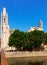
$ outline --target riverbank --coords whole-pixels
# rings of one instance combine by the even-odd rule
[[[7,58],[11,58],[24,57],[47,57],[47,51],[32,51],[34,52],[22,51],[23,52],[19,51],[21,52],[18,51],[16,52],[5,52],[6,59]]]

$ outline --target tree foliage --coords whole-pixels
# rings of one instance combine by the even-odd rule
[[[39,49],[41,45],[41,44],[45,42],[46,44],[47,42],[47,33],[44,33],[44,31],[35,30],[30,32],[22,32],[18,30],[15,30],[13,34],[10,35],[9,40],[9,45],[8,43],[9,46],[17,48],[17,50],[26,50],[30,51],[38,47]]]
[[[45,33],[44,43],[47,44],[47,33]]]

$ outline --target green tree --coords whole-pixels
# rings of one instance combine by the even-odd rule
[[[35,30],[31,32],[33,36],[32,36],[33,48],[40,47],[44,40],[44,32],[43,31]]]
[[[9,43],[8,44],[11,48],[15,46],[15,40],[12,34],[11,34],[9,38]]]
[[[9,40],[9,46],[11,46],[12,48],[12,46],[16,48],[18,49],[16,50],[26,50],[30,51],[38,47],[40,48],[41,45],[44,41],[44,39],[46,43],[47,41],[47,34],[42,31],[36,30],[32,31],[27,33],[28,32],[22,32],[18,30],[15,30],[13,34],[10,35]]]
[[[9,37],[10,42],[9,40],[9,44],[11,44],[11,41],[12,43],[12,47],[13,45],[16,49],[17,47],[17,50],[21,50],[21,47],[22,49],[24,45],[24,41],[26,34],[25,36],[25,32],[22,32],[18,30],[15,30],[13,34],[11,35],[10,36],[10,37],[13,36],[14,40],[13,39],[11,40]],[[16,42],[14,44],[12,41]],[[10,46],[10,45],[9,45],[9,46]]]
[[[45,33],[44,43],[47,44],[47,33]]]

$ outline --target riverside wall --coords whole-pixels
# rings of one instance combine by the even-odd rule
[[[21,52],[18,51],[16,52],[5,52],[6,59],[7,58],[11,58],[24,57],[47,57],[47,51],[35,51],[37,52],[33,51],[34,52],[22,51],[23,52],[19,51]]]

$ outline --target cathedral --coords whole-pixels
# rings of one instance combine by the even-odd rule
[[[1,29],[0,27],[1,31],[0,34],[1,32],[0,44],[1,49],[4,48],[5,48],[5,49],[9,47],[8,45],[9,41],[9,37],[11,33],[12,34],[14,31],[15,30],[10,30],[8,22],[8,14],[5,7],[4,7],[1,13],[1,26],[0,24]],[[39,25],[38,27],[31,27],[28,31],[28,32],[36,30],[43,30],[42,20],[41,22],[40,20]]]
[[[28,32],[36,30],[40,30],[41,31],[42,30],[43,32],[43,23],[41,19],[39,22],[39,26],[37,27],[31,27],[28,31]]]
[[[14,30],[10,30],[8,22],[8,14],[5,7],[4,7],[2,12],[1,15],[1,48],[7,48],[8,46],[9,38],[10,34],[14,32]]]

